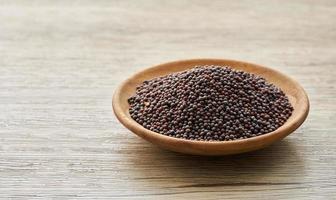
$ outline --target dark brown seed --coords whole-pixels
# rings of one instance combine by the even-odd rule
[[[255,75],[240,71],[230,69],[229,67],[213,66],[199,66],[190,70],[176,73],[146,81],[136,89],[136,94],[128,99],[130,107],[129,112],[132,118],[147,129],[166,135],[173,137],[195,140],[208,141],[226,141],[253,137],[270,132],[275,130],[285,123],[287,119],[291,116],[293,109],[288,99],[280,89],[269,83],[263,78]]]

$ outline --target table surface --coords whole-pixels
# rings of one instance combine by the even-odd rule
[[[336,90],[336,1],[331,1],[203,1],[54,1],[0,1],[0,186],[0,198],[25,199],[97,199],[101,198],[132,199],[180,199],[184,198],[207,199],[268,199],[272,197],[276,199],[331,199],[336,197],[336,108],[335,104]],[[111,100],[114,89],[126,78],[136,72],[152,65],[173,60],[204,57],[237,59],[272,67],[298,80],[308,93],[311,103],[311,110],[307,120],[297,131],[282,141],[262,150],[241,155],[221,157],[204,157],[184,155],[163,150],[137,137],[119,123],[112,113]]]

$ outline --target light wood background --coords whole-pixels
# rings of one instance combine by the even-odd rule
[[[335,199],[336,193],[336,89],[336,1],[279,1],[173,1],[169,0],[163,1],[23,1],[0,1],[0,198],[9,199],[178,199],[186,198],[207,199]],[[119,83],[132,74],[149,66],[172,60],[203,57],[237,59],[273,67],[297,79],[307,91],[311,102],[311,112],[303,126],[284,140],[266,149],[247,154],[225,157],[203,157],[183,155],[162,150],[137,137],[118,123],[111,110],[111,96]]]

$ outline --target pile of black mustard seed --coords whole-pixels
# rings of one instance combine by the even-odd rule
[[[176,73],[146,81],[136,89],[136,94],[128,99],[130,107],[129,112],[133,119],[144,127],[152,131],[168,136],[192,140],[211,141],[225,141],[249,138],[271,132],[275,130],[285,123],[287,119],[291,116],[293,109],[288,99],[280,89],[269,83],[263,78],[246,72],[234,70],[228,67],[214,66],[196,66],[193,69]]]

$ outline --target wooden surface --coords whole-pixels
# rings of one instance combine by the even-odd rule
[[[0,1],[0,197],[4,199],[167,199],[183,198],[204,199],[290,199],[336,199],[336,138],[335,134],[336,56],[336,1],[310,1],[167,1],[14,1]],[[200,57],[211,57],[237,59],[272,66],[298,80],[308,93],[311,103],[311,112],[303,126],[286,139],[266,149],[252,153],[227,157],[207,157],[187,156],[162,150],[137,137],[121,125],[112,114],[111,103],[112,93],[120,82],[135,72],[149,66],[168,61]]]

